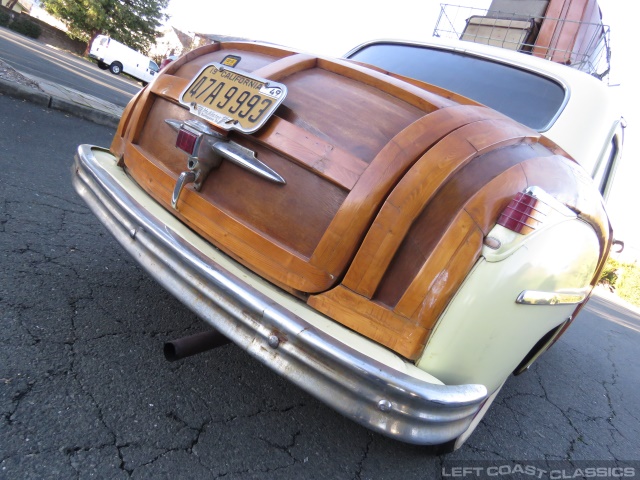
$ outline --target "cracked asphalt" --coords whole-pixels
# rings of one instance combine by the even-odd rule
[[[438,479],[445,469],[463,465],[533,462],[546,468],[557,464],[579,466],[586,460],[608,461],[607,465],[632,465],[640,476],[640,366],[640,318],[636,313],[608,300],[594,297],[567,334],[524,375],[510,378],[478,429],[461,449],[447,456],[436,456],[431,449],[402,444],[372,433],[337,414],[230,345],[172,364],[163,360],[162,342],[206,329],[203,323],[164,291],[119,247],[72,189],[70,175],[73,154],[79,142],[109,146],[114,130],[5,96],[0,96],[0,335],[0,479],[116,478],[337,479]]]

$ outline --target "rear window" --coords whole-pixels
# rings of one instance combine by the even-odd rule
[[[544,131],[550,128],[563,107],[565,99],[565,90],[560,84],[553,80],[535,73],[475,56],[426,47],[388,43],[367,45],[347,58],[376,66],[391,72],[423,81],[463,95],[498,111],[535,130]]]

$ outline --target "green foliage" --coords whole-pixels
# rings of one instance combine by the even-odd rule
[[[599,283],[608,287],[613,291],[621,298],[636,306],[640,307],[640,265],[633,263],[623,263],[611,258],[609,258],[602,273]]]
[[[136,50],[146,52],[153,43],[158,35],[157,29],[168,17],[162,12],[166,9],[169,0],[43,0],[43,6],[47,12],[64,22],[67,26],[71,37],[90,43],[99,34],[107,35]]]
[[[22,18],[18,18],[12,22],[8,26],[8,28],[16,32],[32,38],[37,39],[41,35],[42,31],[41,27],[37,24],[30,21]]]
[[[4,11],[2,10],[0,10],[0,26],[7,26],[10,20],[10,15]]]

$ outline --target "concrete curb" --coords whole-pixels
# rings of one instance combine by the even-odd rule
[[[119,116],[101,111],[60,98],[50,95],[41,91],[12,82],[0,78],[0,92],[11,96],[17,98],[29,101],[40,106],[65,112],[100,125],[116,128],[120,120]]]

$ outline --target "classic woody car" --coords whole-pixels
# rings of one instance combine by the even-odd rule
[[[601,196],[608,190],[622,142],[621,118],[610,107],[603,82],[581,72],[541,59],[483,45],[425,44],[383,41],[364,44],[338,60],[258,43],[220,43],[196,49],[168,65],[126,108],[110,148],[79,145],[73,169],[74,187],[112,234],[153,277],[218,332],[285,377],[346,416],[378,432],[409,443],[459,447],[477,425],[510,373],[523,371],[562,334],[590,295],[614,239]]]

